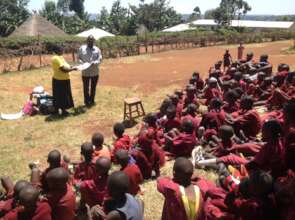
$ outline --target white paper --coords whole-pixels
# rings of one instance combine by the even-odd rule
[[[87,62],[85,63],[84,63],[80,65],[76,66],[76,68],[80,71],[82,71],[88,69],[92,64]]]
[[[23,116],[23,112],[21,110],[21,112],[14,114],[5,114],[1,113],[0,115],[0,119],[5,120],[15,120],[21,118]]]

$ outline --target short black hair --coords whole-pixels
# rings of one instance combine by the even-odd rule
[[[109,176],[107,186],[109,191],[111,195],[115,193],[116,194],[122,196],[126,194],[124,193],[127,193],[129,189],[129,179],[127,175],[123,172],[121,171],[117,171],[115,172],[114,172]]]
[[[123,123],[116,123],[113,128],[114,133],[118,136],[122,136],[123,135],[125,131],[125,127]]]
[[[93,148],[93,144],[89,142],[84,142],[81,146],[81,153],[85,158],[85,160],[89,162],[91,161],[94,150]]]
[[[49,152],[47,162],[48,160],[48,163],[52,166],[59,166],[61,162],[61,153],[57,150],[53,150]]]
[[[182,128],[184,132],[191,134],[193,133],[195,129],[194,124],[191,120],[185,119],[182,123]]]
[[[92,144],[95,146],[99,146],[103,144],[104,142],[104,137],[101,133],[97,132],[96,134],[95,132],[92,136]]]
[[[263,125],[263,128],[261,129],[266,129],[270,131],[272,135],[272,137],[276,138],[280,136],[282,133],[283,132],[281,124],[275,119],[269,119],[271,120],[267,120]]]

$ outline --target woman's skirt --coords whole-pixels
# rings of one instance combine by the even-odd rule
[[[68,109],[74,107],[74,103],[73,101],[71,89],[71,85],[70,80],[58,80],[53,78],[52,81],[52,86],[54,102],[54,107],[57,109],[61,108],[62,109]]]

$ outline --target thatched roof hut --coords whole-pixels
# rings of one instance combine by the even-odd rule
[[[44,36],[66,36],[67,34],[63,31],[54,25],[46,19],[43,17],[34,14],[29,18],[14,31],[10,36],[10,37],[29,36],[39,36],[37,35]]]

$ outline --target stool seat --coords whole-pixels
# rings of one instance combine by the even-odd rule
[[[124,101],[124,116],[123,120],[126,121],[126,120],[131,121],[132,121],[137,118],[145,115],[145,112],[142,103],[141,99],[137,97],[133,97],[131,98],[125,98]]]
[[[129,105],[130,104],[134,104],[142,102],[141,101],[141,99],[136,97],[132,97],[134,98],[125,98],[124,101],[125,103]]]

